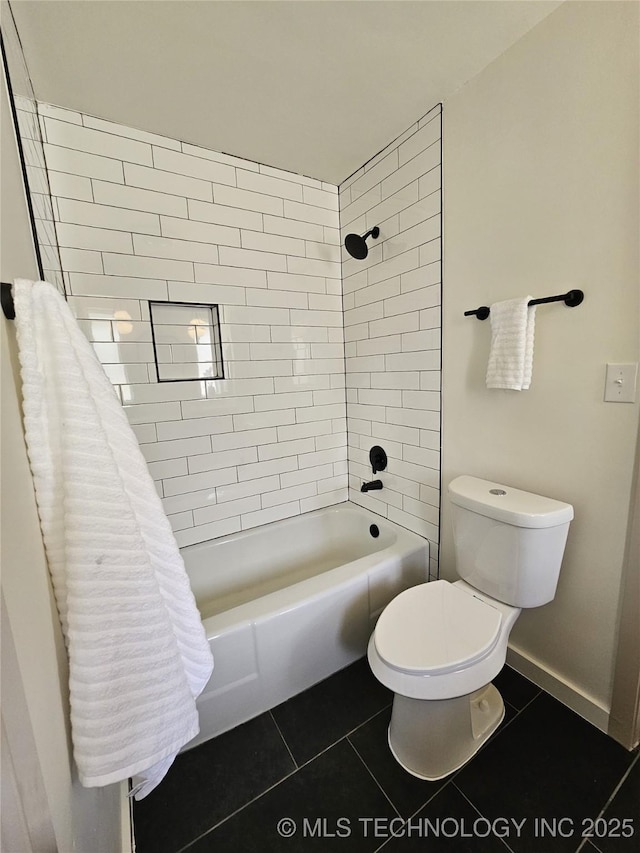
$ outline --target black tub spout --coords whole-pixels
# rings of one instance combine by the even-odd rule
[[[371,490],[380,490],[383,488],[383,484],[381,480],[378,479],[370,482],[363,482],[361,488],[361,492],[367,492]]]

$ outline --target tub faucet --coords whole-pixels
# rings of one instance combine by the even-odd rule
[[[383,484],[381,480],[377,479],[370,482],[363,482],[361,488],[361,492],[367,492],[371,490],[379,490],[383,488]]]

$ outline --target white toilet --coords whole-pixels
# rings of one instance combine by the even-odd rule
[[[445,777],[467,762],[500,724],[504,716],[503,698],[490,682],[504,666],[509,634],[522,609],[544,605],[554,598],[573,508],[569,504],[469,476],[460,476],[449,483],[457,569],[462,579],[452,583],[440,580],[415,586],[402,592],[383,610],[368,645],[368,659],[375,677],[395,693],[388,742],[397,761],[409,772],[422,779],[434,780]]]

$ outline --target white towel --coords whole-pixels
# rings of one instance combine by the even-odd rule
[[[490,352],[486,377],[486,386],[490,388],[525,390],[531,386],[534,340],[535,306],[528,306],[531,296],[498,302],[490,306],[490,312],[492,335]]]
[[[209,679],[214,664],[177,545],[135,437],[112,386],[61,295],[49,283],[18,280],[13,288],[23,387],[25,432],[46,551],[69,656],[69,682],[74,755],[83,786],[102,786],[134,776],[132,794],[140,800],[162,780],[180,748],[200,731],[195,699]]]

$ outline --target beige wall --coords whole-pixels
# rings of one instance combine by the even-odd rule
[[[7,620],[15,648],[16,666],[2,672],[3,696],[11,712],[16,695],[24,695],[28,712],[23,732],[14,737],[10,747],[20,792],[27,800],[35,790],[43,792],[39,798],[40,820],[45,821],[44,809],[48,809],[58,849],[115,852],[123,850],[120,839],[120,787],[85,790],[78,784],[70,752],[66,676],[66,660],[60,629],[51,593],[22,429],[19,402],[16,343],[14,325],[1,316],[2,406],[2,591],[7,610]],[[15,277],[38,278],[4,77],[2,81],[2,164],[1,279],[9,282]],[[25,801],[25,812],[34,805]]]
[[[549,606],[523,613],[512,631],[512,647],[545,685],[604,728],[611,695],[621,577],[639,405],[603,403],[605,363],[638,361],[638,4],[631,3],[570,2],[562,6],[444,104],[444,181],[443,486],[462,471],[571,502],[576,508],[556,598]],[[571,310],[560,304],[537,308],[533,385],[527,392],[487,391],[484,381],[490,338],[489,323],[462,316],[465,310],[517,295],[545,296],[580,287],[586,294],[583,305]],[[445,578],[455,575],[449,507],[444,499],[442,568]]]
[[[635,479],[629,517],[629,524],[621,588],[620,614],[614,682],[608,733],[630,750],[640,742],[640,537],[640,433],[639,429],[634,475]]]

